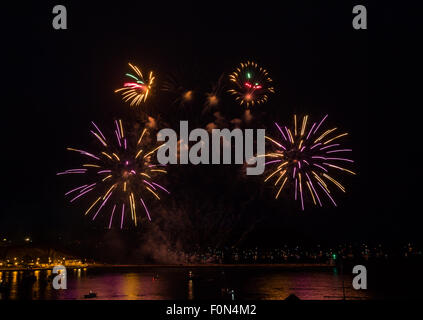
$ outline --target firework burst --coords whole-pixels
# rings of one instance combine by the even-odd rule
[[[220,97],[222,89],[222,83],[224,78],[224,74],[222,74],[216,83],[212,85],[211,91],[206,93],[206,99],[203,110],[203,113],[218,105],[220,101]]]
[[[111,216],[106,220],[109,229],[115,224],[119,225],[122,230],[126,220],[130,219],[136,227],[139,218],[137,208],[141,207],[150,221],[151,219],[150,213],[147,207],[148,200],[153,199],[160,200],[160,193],[164,192],[169,194],[168,190],[154,180],[160,175],[166,173],[163,165],[153,163],[152,155],[164,144],[149,149],[149,132],[145,127],[140,133],[126,133],[121,120],[115,120],[115,128],[114,133],[108,140],[93,121],[91,133],[98,141],[100,148],[98,152],[94,153],[68,147],[67,150],[81,154],[87,160],[78,168],[57,173],[57,175],[85,175],[86,184],[75,187],[65,193],[71,203],[87,195],[93,198],[84,215],[92,215],[94,221],[103,211]]]
[[[294,127],[288,128],[275,123],[281,137],[278,141],[266,136],[275,149],[270,153],[265,154],[267,166],[272,165],[271,173],[265,178],[265,182],[272,182],[277,191],[275,196],[276,200],[280,195],[283,189],[291,189],[295,200],[300,201],[302,210],[304,210],[304,203],[308,200],[321,207],[326,197],[333,205],[337,206],[333,196],[333,188],[346,192],[345,188],[338,180],[334,178],[332,174],[346,173],[354,175],[356,174],[344,165],[351,165],[354,161],[342,155],[351,153],[353,149],[347,149],[341,146],[339,140],[349,133],[338,133],[336,127],[322,132],[318,131],[328,116],[327,114],[319,123],[315,122],[307,128],[309,116],[304,116],[301,122],[297,124],[297,116],[294,114]]]
[[[141,103],[146,101],[152,89],[153,84],[155,78],[152,71],[150,71],[148,79],[144,79],[143,75],[139,68],[129,63],[129,65],[135,74],[127,73],[126,72],[126,76],[130,79],[130,82],[125,82],[122,88],[115,90],[115,93],[122,92],[122,99],[126,102],[131,101],[129,106],[139,106]]]
[[[170,93],[171,96],[173,96],[173,104],[180,107],[184,107],[192,103],[195,99],[196,93],[193,88],[187,87],[179,80],[183,76],[177,76],[169,74],[163,82],[161,89],[162,91]]]
[[[274,89],[272,85],[272,80],[269,76],[267,71],[263,68],[258,66],[255,62],[248,61],[245,63],[241,63],[239,67],[237,67],[235,71],[228,76],[233,88],[227,91],[235,96],[235,100],[242,106],[245,105],[247,108],[256,104],[261,104],[267,102],[270,93],[275,93]]]

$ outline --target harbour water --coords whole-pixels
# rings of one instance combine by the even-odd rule
[[[9,290],[1,292],[1,299],[33,299],[37,300],[74,299],[84,299],[84,295],[92,291],[97,293],[97,297],[92,299],[119,300],[193,300],[218,299],[253,300],[257,299],[274,300],[282,300],[293,294],[303,300],[359,300],[393,298],[399,297],[401,293],[388,293],[375,285],[367,290],[354,290],[352,286],[353,275],[341,275],[337,268],[313,268],[309,269],[293,268],[211,267],[133,267],[129,268],[86,268],[67,270],[67,290],[55,290],[52,285],[52,280],[51,270],[27,271],[0,271],[0,279],[9,286]]]

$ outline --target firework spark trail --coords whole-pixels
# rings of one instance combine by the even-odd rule
[[[87,169],[68,169],[68,170],[61,172],[60,172],[55,175],[75,174],[79,174],[82,173],[82,174],[86,173]]]
[[[141,197],[140,200],[147,214],[149,220],[151,221],[151,219],[148,209],[145,204],[145,203]]]
[[[126,102],[131,101],[129,106],[139,106],[141,103],[146,101],[152,89],[155,78],[152,71],[149,74],[148,80],[144,78],[139,68],[129,63],[130,68],[135,72],[135,75],[128,73],[125,75],[136,82],[125,82],[122,88],[115,90],[115,93],[122,92],[122,99]]]
[[[72,202],[80,197],[93,190],[93,188],[89,189],[81,193],[69,201]]]
[[[112,225],[113,217],[114,217],[114,213],[116,208],[116,204],[114,204],[111,215],[109,224],[108,228],[111,229]]]
[[[65,193],[65,195],[67,195],[73,192],[83,188],[87,186],[88,185],[83,185],[79,187],[77,187]]]
[[[267,102],[270,93],[274,93],[275,91],[272,85],[272,80],[269,76],[267,71],[256,63],[248,60],[246,63],[241,63],[239,67],[229,75],[229,79],[232,85],[232,89],[228,90],[229,93],[235,96],[235,100],[242,106],[245,105],[247,108],[256,104],[262,104]]]
[[[120,227],[122,230],[123,226],[124,218],[125,207],[125,203],[123,203],[122,206],[121,221]]]
[[[162,145],[154,145],[143,139],[149,131],[145,128],[136,137],[125,135],[124,125],[121,120],[116,120],[112,135],[116,135],[117,143],[111,143],[115,139],[108,140],[96,124],[91,122],[97,132],[90,130],[99,143],[99,150],[96,154],[77,149],[66,148],[70,151],[75,151],[82,155],[95,159],[94,163],[83,163],[84,168],[70,169],[57,173],[58,176],[68,174],[82,174],[89,179],[95,179],[95,181],[78,186],[66,192],[65,196],[73,195],[71,203],[89,194],[94,196],[94,200],[84,214],[87,215],[93,211],[92,221],[96,219],[106,207],[112,208],[107,228],[112,228],[116,209],[121,204],[120,229],[125,226],[125,217],[130,217],[136,227],[139,220],[135,198],[141,198],[141,206],[150,222],[151,216],[145,201],[154,198],[160,200],[159,192],[163,191],[167,194],[171,194],[166,188],[154,181],[160,174],[167,173],[160,164],[152,163],[152,156]],[[125,215],[125,210],[130,210],[131,215]]]
[[[281,140],[274,139],[266,136],[266,139],[272,143],[273,148],[272,152],[260,156],[268,157],[272,160],[265,162],[265,165],[271,165],[270,174],[265,178],[265,182],[271,179],[276,179],[274,186],[277,191],[275,198],[278,198],[282,190],[287,183],[293,187],[294,201],[300,201],[301,209],[304,210],[306,201],[309,200],[315,205],[322,206],[322,200],[317,191],[315,185],[319,187],[334,206],[337,206],[330,188],[331,185],[346,193],[345,187],[336,179],[332,175],[332,171],[335,173],[346,172],[355,176],[355,172],[335,164],[342,162],[350,163],[354,163],[354,160],[344,157],[332,157],[331,154],[344,154],[351,153],[352,149],[346,148],[342,148],[340,143],[328,144],[334,140],[345,137],[347,133],[338,134],[333,137],[338,128],[329,129],[320,134],[319,130],[329,115],[325,115],[318,124],[315,122],[311,125],[309,130],[307,130],[308,115],[304,116],[302,121],[298,121],[297,116],[294,114],[294,128],[289,128],[275,123],[278,130],[281,135]],[[341,147],[336,149],[329,149],[335,147]]]
[[[171,193],[167,190],[167,189],[160,185],[154,182],[151,183],[164,191],[169,194]]]

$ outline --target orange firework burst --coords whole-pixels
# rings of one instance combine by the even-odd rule
[[[149,74],[148,80],[145,80],[142,73],[138,67],[133,65],[130,62],[129,65],[136,75],[130,73],[126,73],[127,77],[131,78],[132,82],[125,82],[122,88],[115,90],[115,93],[122,92],[122,97],[125,102],[131,101],[130,106],[137,106],[141,104],[141,102],[145,102],[151,91],[155,78],[151,70]]]
[[[261,104],[267,101],[270,93],[275,93],[274,88],[272,85],[272,80],[265,69],[259,66],[254,62],[248,61],[245,63],[241,63],[239,67],[237,67],[235,71],[229,75],[229,79],[234,87],[227,91],[235,96],[236,101],[240,103],[241,106],[245,105],[247,108],[256,104]]]

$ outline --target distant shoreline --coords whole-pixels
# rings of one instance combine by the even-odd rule
[[[92,264],[84,266],[67,266],[68,269],[82,269],[86,268],[93,269],[105,269],[109,268],[112,269],[117,268],[115,269],[134,268],[287,268],[285,269],[294,268],[332,268],[337,266],[332,264],[312,263],[286,263],[284,264],[129,264],[125,265],[97,264]],[[1,267],[0,271],[29,271],[52,270],[53,267],[37,268],[13,268]]]

